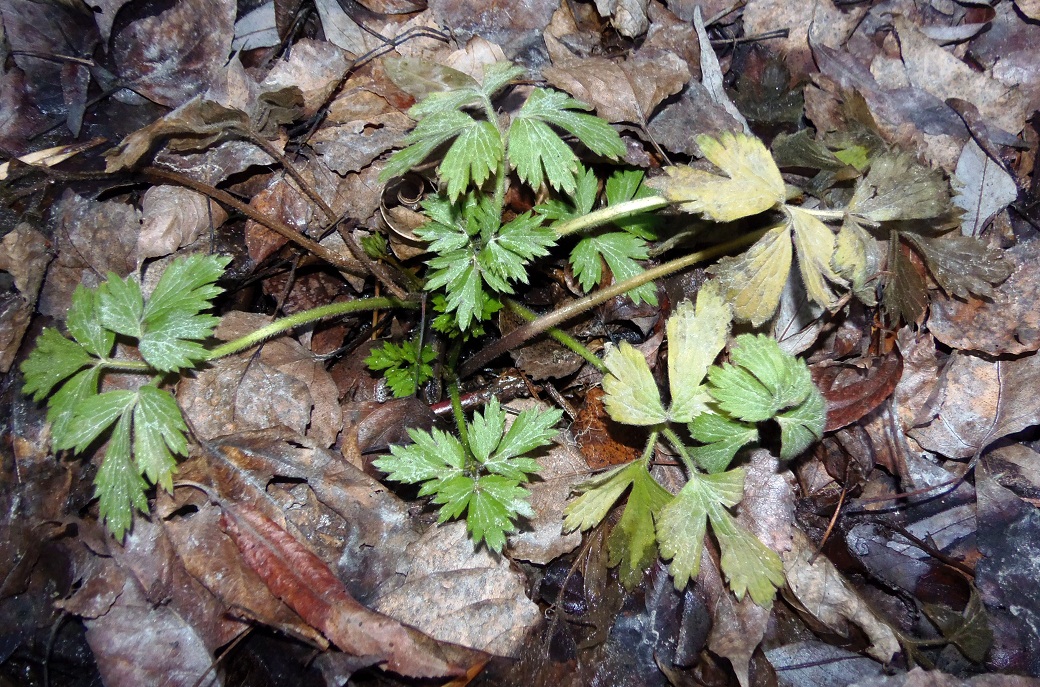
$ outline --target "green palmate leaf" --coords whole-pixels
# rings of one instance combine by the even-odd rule
[[[607,538],[608,566],[620,565],[619,576],[626,588],[632,588],[640,582],[644,571],[657,557],[655,521],[662,510],[673,498],[642,466],[641,461],[637,463],[641,469],[632,473],[631,490],[622,516]]]
[[[694,473],[688,482],[672,501],[662,508],[656,527],[662,558],[672,561],[669,569],[676,589],[682,590],[691,579],[695,579],[699,573],[708,512],[714,505],[733,506],[743,498],[744,471],[738,469],[721,474],[704,476]]]
[[[153,323],[165,321],[171,313],[196,314],[211,307],[213,299],[224,290],[214,284],[222,276],[225,269],[232,259],[228,256],[195,254],[184,259],[174,260],[163,273],[155,289],[149,298],[143,313],[143,322],[147,328],[151,328]],[[211,330],[203,335],[208,336]]]
[[[875,222],[898,220],[927,219],[937,217],[949,211],[951,207],[949,186],[939,171],[926,168],[917,163],[910,154],[900,152],[889,152],[874,158],[867,176],[857,185],[852,199],[847,206],[848,212]]]
[[[424,118],[404,139],[407,146],[390,157],[379,178],[382,183],[404,174],[423,161],[439,146],[477,124],[473,117],[456,109],[458,105],[453,101],[450,108],[435,112]],[[434,103],[426,103],[435,96],[431,96],[413,108],[411,114],[418,117],[424,115],[414,109],[422,106],[433,107]],[[477,93],[470,100],[481,97]]]
[[[49,400],[48,407],[47,419],[51,426],[51,430],[54,446],[67,446],[74,445],[69,433],[73,420],[76,416],[79,405],[88,398],[95,396],[97,392],[101,368],[96,366],[81,371],[66,382]]]
[[[481,86],[482,92],[489,98],[493,97],[496,93],[509,83],[518,79],[526,73],[524,69],[509,62],[504,61],[485,66],[483,80]]]
[[[72,449],[78,453],[83,451],[122,415],[130,413],[137,400],[137,393],[126,390],[116,390],[88,397],[76,405],[75,414],[71,420],[62,444],[55,443],[55,449]]]
[[[653,192],[642,183],[644,176],[642,170],[617,170],[607,180],[605,187],[605,194],[608,206],[612,206],[635,199],[652,196]],[[653,240],[657,238],[656,228],[659,223],[659,218],[652,214],[641,214],[614,222],[626,231],[647,240]]]
[[[577,157],[556,132],[543,122],[536,119],[518,118],[511,123],[508,138],[509,159],[521,180],[533,188],[539,189],[545,181],[552,187],[571,194],[576,188],[575,176],[579,166]]]
[[[99,500],[99,515],[117,540],[121,540],[132,523],[134,507],[143,513],[149,510],[145,492],[148,486],[133,463],[131,456],[131,409],[128,405],[120,414],[95,480],[96,496]]]
[[[578,491],[582,492],[580,496],[569,503],[565,509],[564,531],[572,531],[578,529],[583,531],[596,526],[603,520],[615,503],[628,488],[634,479],[637,472],[646,470],[639,460],[601,474],[579,486]]]
[[[408,110],[408,114],[414,119],[428,119],[439,114],[450,114],[458,111],[464,107],[480,103],[484,98],[479,86],[475,80],[470,79],[470,84],[464,87],[447,91],[432,93]]]
[[[504,156],[503,142],[497,128],[491,122],[478,122],[463,131],[449,149],[439,168],[439,173],[442,179],[447,182],[447,195],[453,202],[467,189],[471,181],[478,187],[482,186],[498,168]]]
[[[500,553],[505,543],[505,534],[516,530],[515,519],[519,516],[534,517],[535,513],[528,503],[529,492],[518,485],[516,481],[500,475],[491,475],[478,478],[472,486],[472,494],[468,504],[467,527],[475,543],[486,542],[489,548]]]
[[[935,237],[927,237],[908,232],[901,234],[918,249],[934,279],[947,294],[966,300],[970,294],[987,297],[993,297],[992,285],[999,284],[1011,275],[1011,267],[1004,258],[1001,250],[989,247],[978,238],[954,233]]]
[[[426,284],[427,291],[445,287],[447,292],[446,301],[447,312],[455,312],[459,329],[465,331],[469,326],[477,309],[484,300],[481,275],[477,266],[477,259],[469,251],[459,250],[431,259],[428,264],[433,270]]]
[[[72,303],[67,315],[66,324],[69,332],[78,343],[82,345],[85,350],[98,357],[106,357],[110,354],[114,343],[115,333],[102,326],[100,312],[100,298],[96,289],[89,289],[80,284],[75,290],[72,297]]]
[[[691,436],[697,441],[706,445],[691,448],[690,453],[700,466],[710,474],[719,473],[726,469],[735,455],[743,446],[758,440],[758,432],[755,426],[724,417],[707,411],[694,418],[689,425]]]
[[[369,369],[376,371],[384,371],[384,379],[396,398],[401,398],[413,395],[420,385],[433,378],[433,370],[431,364],[437,355],[431,346],[424,346],[420,360],[417,341],[405,341],[399,344],[385,342],[381,348],[373,348],[364,362]]]
[[[475,480],[467,474],[456,473],[436,482],[428,482],[420,492],[421,496],[434,495],[433,502],[441,505],[438,514],[438,523],[443,523],[464,513],[468,507],[474,491]]]
[[[727,175],[721,176],[686,166],[673,166],[666,169],[667,175],[647,182],[671,201],[681,203],[680,208],[687,212],[702,214],[715,221],[727,222],[760,213],[784,202],[786,198],[786,187],[778,169],[768,151],[759,139],[741,134],[723,133],[719,140],[704,135],[698,136],[697,141],[706,158]]]
[[[711,400],[706,388],[702,383],[709,367],[725,345],[732,317],[730,307],[720,296],[717,283],[709,282],[698,292],[696,309],[689,301],[681,302],[667,322],[667,335],[669,350],[668,367],[671,404],[668,415],[671,421],[688,422],[697,415],[708,410],[707,402]]]
[[[172,474],[176,466],[175,455],[187,455],[186,425],[177,403],[171,394],[152,385],[145,385],[139,389],[137,403],[133,411],[134,454],[139,472],[145,475],[148,481],[172,492]]]
[[[771,318],[776,310],[790,270],[793,253],[789,227],[779,226],[768,232],[748,250],[739,256],[722,258],[717,264],[707,270],[717,276],[724,299],[732,305],[735,319],[751,322],[756,328]]]
[[[669,420],[662,404],[659,391],[643,355],[624,340],[619,347],[611,348],[604,358],[604,362],[610,373],[604,377],[602,385],[605,392],[604,406],[611,418],[620,423],[641,426],[658,424]]]
[[[505,427],[506,414],[499,404],[497,398],[492,398],[485,408],[484,413],[475,412],[468,433],[469,446],[474,456],[480,463],[485,464],[502,440]]]
[[[517,457],[551,444],[558,431],[554,427],[562,417],[562,411],[555,409],[543,411],[529,409],[520,413],[502,439],[494,453],[494,461],[485,461],[485,466],[492,471],[521,479],[520,475],[511,475],[503,471],[505,467],[497,467],[498,463],[514,463]]]
[[[132,277],[124,279],[113,272],[109,272],[106,280],[98,288],[100,321],[104,327],[117,333],[138,338],[142,335],[141,319],[144,311],[144,302],[139,283]]]
[[[45,328],[37,340],[33,350],[19,368],[25,377],[23,393],[33,395],[34,400],[39,401],[46,397],[57,384],[74,374],[79,370],[95,361],[83,346],[66,338],[53,328]]]
[[[788,217],[789,223],[794,235],[794,241],[797,251],[799,268],[809,297],[824,308],[831,309],[836,305],[838,299],[827,282],[846,287],[847,283],[831,266],[835,243],[835,237],[831,230],[812,214],[799,208],[785,205],[784,210]]]
[[[721,547],[721,567],[734,594],[740,601],[747,592],[756,604],[766,607],[771,605],[776,589],[784,584],[783,565],[778,555],[742,526],[727,512],[721,503],[709,502],[708,513],[713,531]]]
[[[430,433],[409,428],[408,432],[414,444],[407,446],[390,446],[391,454],[372,462],[375,467],[388,474],[388,479],[404,483],[418,483],[430,480],[438,481],[460,474],[466,459],[465,450],[460,442],[453,436],[435,428]]]
[[[583,238],[573,249],[570,258],[574,274],[586,293],[603,280],[602,262],[606,262],[613,276],[615,282],[621,282],[642,273],[644,268],[635,261],[648,259],[646,240],[626,232],[611,232]],[[634,303],[646,302],[651,305],[657,305],[656,288],[651,282],[626,292]]]
[[[781,446],[780,459],[789,460],[797,456],[812,444],[822,438],[826,422],[826,402],[821,393],[814,386],[807,398],[794,408],[779,414],[775,418],[781,429]]]
[[[485,269],[495,272],[504,278],[527,283],[526,263],[536,257],[548,255],[548,248],[556,244],[556,234],[549,228],[541,226],[542,217],[524,213],[497,229],[496,235],[487,242],[487,246],[490,251],[491,261],[484,264]],[[517,265],[513,267],[506,267],[505,264]]]
[[[166,372],[193,367],[197,361],[208,359],[208,350],[196,341],[202,339],[210,335],[220,319],[211,315],[190,314],[176,311],[168,311],[162,315],[152,318],[146,331],[139,341],[139,350],[145,361],[158,370]]]
[[[562,92],[545,89],[535,88],[518,114],[518,118],[540,120],[559,127],[576,137],[580,142],[596,154],[615,159],[625,154],[626,148],[619,135],[606,121],[595,116],[576,111],[591,109],[588,105],[574,99]]]
[[[815,388],[804,362],[782,351],[776,341],[763,335],[740,335],[736,340],[731,355],[732,364],[712,368],[708,374],[711,385],[710,392],[722,410],[734,417],[749,422],[759,422],[771,419],[779,411],[801,403]]]

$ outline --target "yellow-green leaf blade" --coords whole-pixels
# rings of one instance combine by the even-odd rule
[[[768,232],[744,253],[738,256],[723,258],[708,271],[717,275],[724,299],[732,305],[735,319],[749,322],[758,327],[771,318],[776,310],[790,270],[793,252],[788,226],[778,226]]]
[[[655,425],[666,421],[668,416],[664,409],[656,383],[643,355],[624,340],[619,347],[612,348],[603,360],[610,373],[603,378],[603,388],[606,393],[604,405],[611,418],[620,423],[640,426]]]
[[[707,410],[707,402],[711,400],[702,382],[709,367],[724,346],[729,332],[732,315],[730,306],[722,299],[717,282],[709,282],[698,292],[696,307],[685,301],[679,305],[667,322],[669,386],[671,394],[670,419],[677,422],[689,422],[697,415]]]
[[[848,283],[832,269],[831,265],[835,249],[835,238],[830,229],[817,218],[810,213],[797,207],[785,206],[794,237],[794,241],[798,256],[799,269],[809,297],[824,308],[831,309],[836,305],[838,299],[828,282],[846,287]]]

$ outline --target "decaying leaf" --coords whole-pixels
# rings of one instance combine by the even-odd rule
[[[181,187],[167,186],[154,186],[146,191],[142,200],[142,228],[137,240],[137,253],[139,262],[151,257],[162,257],[194,242],[207,229],[214,230],[220,227],[228,217],[227,213],[220,205],[196,192]]]
[[[756,327],[767,321],[774,314],[790,270],[793,252],[789,226],[779,226],[770,230],[750,248],[739,256],[723,258],[709,270],[717,275],[724,297],[732,305],[735,317],[739,320],[749,321]]]
[[[848,284],[831,268],[832,256],[834,252],[835,238],[833,232],[815,216],[804,210],[791,206],[784,206],[793,233],[795,246],[797,250],[798,264],[807,293],[812,300],[824,308],[830,309],[837,303],[837,297],[830,287],[829,282],[844,287]]]
[[[860,181],[847,208],[849,213],[858,215],[874,222],[935,218],[949,211],[950,203],[949,186],[940,172],[921,166],[906,152],[890,152],[881,155],[873,160],[867,176]]]
[[[904,251],[901,245],[898,233],[893,232],[889,242],[888,269],[890,275],[885,286],[883,302],[883,308],[890,321],[895,322],[901,319],[907,324],[916,325],[922,320],[927,306],[927,287],[923,276],[914,262]]]
[[[955,173],[955,185],[957,191],[953,199],[953,204],[965,211],[961,219],[961,232],[966,236],[978,236],[988,225],[995,215],[1014,202],[1018,195],[1018,187],[1011,175],[999,164],[988,156],[972,139],[965,147],[959,159]]]
[[[855,422],[876,408],[891,395],[900,379],[903,367],[902,358],[896,350],[881,359],[873,361],[863,374],[859,374],[857,369],[847,369],[843,375],[841,367],[833,366],[814,369],[814,381],[820,388],[827,402],[827,423],[824,431],[830,432]]]
[[[947,234],[933,238],[907,232],[902,235],[919,250],[934,279],[947,294],[964,299],[970,294],[988,297],[993,295],[993,286],[1002,282],[1011,274],[1011,267],[1004,259],[1002,251],[988,246],[977,237]]]
[[[705,136],[699,136],[697,142],[706,158],[724,172],[726,177],[687,166],[674,166],[666,168],[667,176],[649,180],[647,185],[657,190],[670,200],[679,204],[683,211],[702,214],[714,221],[727,222],[763,212],[783,202],[786,197],[785,184],[769,152],[759,139],[742,134],[723,133],[718,140]]]

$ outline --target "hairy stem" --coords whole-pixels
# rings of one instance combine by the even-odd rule
[[[448,386],[453,414],[461,442],[466,449],[467,455],[469,454],[468,431],[464,412],[461,402],[459,386],[457,380],[452,380]],[[468,460],[472,461],[472,457]]]
[[[300,312],[278,320],[249,334],[221,345],[209,351],[208,360],[213,360],[245,350],[275,336],[298,326],[337,316],[365,311],[389,308],[418,308],[420,303],[388,297],[375,297],[331,304]]]
[[[615,297],[656,279],[664,277],[703,261],[708,260],[753,243],[772,228],[768,227],[745,235],[733,240],[659,265],[629,279],[606,287],[543,316],[513,331],[481,350],[460,366],[459,371],[460,379],[471,375],[502,354],[518,347],[532,338],[552,328]]]
[[[608,370],[602,360],[576,339],[558,328],[549,328],[548,335],[588,362],[602,373],[606,374]],[[534,321],[537,317],[536,313],[517,302],[511,299],[506,299],[506,303],[510,310],[528,322]]]
[[[662,433],[669,443],[680,456],[685,464],[690,474],[700,471],[695,461],[689,453],[685,445],[673,429],[669,427],[663,427]]]
[[[642,455],[640,459],[646,469],[649,470],[651,460],[654,454],[658,438],[658,432],[655,430],[650,432]]]
[[[560,237],[627,218],[636,215],[657,210],[672,205],[671,201],[659,196],[652,196],[628,201],[594,211],[588,214],[558,224],[554,228]]]

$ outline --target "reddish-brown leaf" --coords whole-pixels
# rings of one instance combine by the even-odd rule
[[[440,643],[414,629],[366,608],[356,601],[325,563],[278,524],[247,505],[238,504],[225,510],[221,525],[237,544],[246,562],[258,573],[270,590],[313,626],[319,629],[342,650],[353,655],[369,657],[373,663],[404,675],[422,677],[462,676],[474,666],[486,660],[482,653],[445,643]]]
[[[902,374],[903,362],[899,352],[894,350],[883,358],[878,359],[866,372],[849,367],[813,367],[814,382],[820,387],[828,406],[826,432],[833,431],[857,421],[879,406],[894,390]]]

